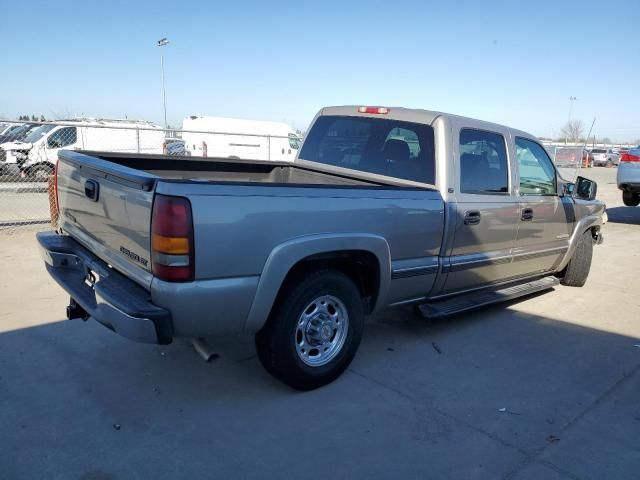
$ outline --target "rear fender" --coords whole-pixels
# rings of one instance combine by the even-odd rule
[[[378,259],[380,275],[377,299],[372,311],[385,305],[391,277],[391,261],[388,243],[383,237],[367,234],[346,234],[322,234],[305,236],[294,239],[279,245],[273,249],[265,264],[258,284],[257,291],[244,327],[245,332],[254,333],[261,329],[268,317],[281,286],[287,275],[298,262],[312,255],[339,251],[360,250],[372,253]]]

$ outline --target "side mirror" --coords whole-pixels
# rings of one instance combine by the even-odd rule
[[[597,188],[597,183],[584,177],[578,176],[575,184],[575,188],[573,194],[574,198],[577,198],[587,200],[593,200],[596,198]]]

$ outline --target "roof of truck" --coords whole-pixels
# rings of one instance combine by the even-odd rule
[[[534,135],[511,127],[486,121],[443,112],[419,109],[389,106],[391,107],[375,107],[378,108],[386,108],[389,112],[380,115],[381,117],[404,121],[419,123],[432,124],[436,118],[441,117],[462,120],[470,126],[486,129],[491,129],[497,127],[510,130],[513,134],[536,139]],[[360,113],[359,110],[363,105],[347,105],[343,106],[336,106],[324,107],[317,115],[362,116],[372,117],[371,113]]]

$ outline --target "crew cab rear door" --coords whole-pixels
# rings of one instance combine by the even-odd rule
[[[454,157],[455,199],[449,207],[455,218],[454,236],[450,252],[443,259],[443,273],[447,274],[441,293],[446,294],[477,288],[513,277],[511,261],[519,218],[518,200],[513,191],[513,182],[509,159],[509,132],[498,128],[485,130],[463,124],[453,125],[452,153]]]

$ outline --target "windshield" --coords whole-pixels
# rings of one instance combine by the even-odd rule
[[[11,141],[22,141],[29,132],[35,128],[37,128],[32,125],[23,125],[11,131],[9,134]]]
[[[32,130],[24,137],[23,141],[27,143],[34,143],[39,140],[51,130],[57,126],[55,125],[42,125]]]

